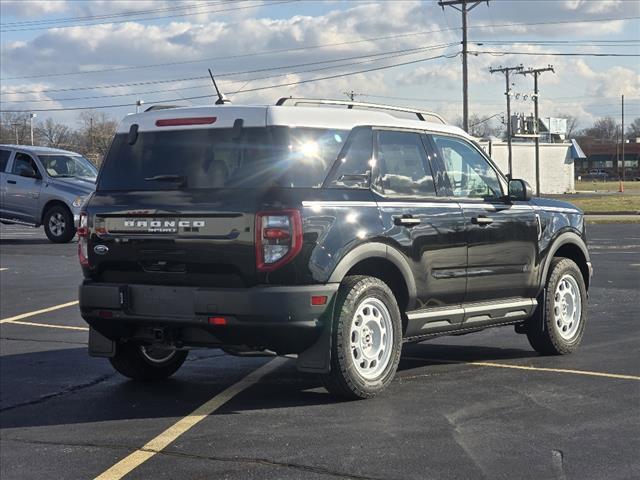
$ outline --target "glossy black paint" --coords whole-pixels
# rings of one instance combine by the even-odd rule
[[[452,197],[443,163],[431,152],[428,136],[422,132],[429,170],[433,173],[436,194],[426,197],[389,197],[376,186],[376,167],[372,168],[372,188],[244,189],[174,190],[129,192],[97,191],[85,209],[89,217],[90,236],[88,246],[90,268],[83,268],[86,285],[154,285],[206,288],[216,295],[224,295],[225,289],[250,289],[254,287],[336,284],[365,262],[375,259],[376,274],[383,276],[392,270],[401,281],[408,297],[401,307],[406,312],[427,312],[432,309],[511,298],[535,299],[542,290],[551,256],[564,244],[583,254],[581,267],[587,281],[590,271],[582,212],[567,203],[544,199],[526,201],[488,200]],[[255,213],[262,211],[275,211],[295,208],[301,212],[303,227],[303,247],[299,254],[281,268],[269,273],[257,272],[255,249]],[[113,235],[98,229],[110,218],[203,218],[211,228],[207,231],[136,235]],[[80,301],[83,317],[95,326],[105,322],[97,316],[95,305],[90,309]],[[464,318],[460,316],[457,322],[438,332],[443,333],[466,327]],[[279,353],[298,352],[299,348],[278,342]],[[232,336],[234,343],[254,339],[255,335],[249,333],[245,336]],[[96,245],[106,245],[109,254],[99,255],[93,251]],[[159,312],[155,317],[158,324],[166,320]],[[257,346],[271,348],[276,346],[272,341]],[[206,314],[234,314],[212,310]],[[414,218],[415,222],[398,221],[406,217]],[[210,345],[229,342],[209,340]],[[145,318],[144,324],[153,323],[153,318]],[[268,323],[269,311],[264,311],[264,318]],[[294,344],[295,336],[285,335]],[[318,336],[323,328],[314,328]]]

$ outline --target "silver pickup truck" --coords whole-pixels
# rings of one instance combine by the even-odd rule
[[[71,241],[76,233],[76,224],[82,205],[95,189],[97,169],[90,161],[77,153],[53,148],[16,145],[0,145],[0,221],[5,224],[21,224],[36,227],[44,226],[45,232],[51,242],[62,243]]]

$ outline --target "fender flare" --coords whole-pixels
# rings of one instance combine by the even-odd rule
[[[413,274],[410,265],[401,253],[396,249],[386,244],[378,242],[371,242],[357,246],[345,255],[340,261],[332,273],[328,281],[330,283],[340,283],[346,275],[349,270],[359,262],[372,258],[381,258],[389,261],[398,268],[404,280],[407,287],[409,306],[414,305],[417,294],[417,290]]]
[[[560,234],[553,240],[545,259],[541,277],[541,286],[540,291],[542,291],[546,284],[546,280],[550,266],[556,252],[564,245],[571,244],[579,248],[589,264],[590,258],[587,247],[583,239],[575,232],[569,231]],[[589,284],[589,278],[585,283]]]

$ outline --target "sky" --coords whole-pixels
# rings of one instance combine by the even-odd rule
[[[67,109],[93,107],[117,119],[135,111],[135,102],[204,105],[214,102],[207,67],[212,69],[223,92],[236,104],[272,104],[282,96],[346,99],[346,92],[354,92],[356,100],[408,106],[437,112],[453,123],[462,115],[461,14],[449,7],[442,9],[435,0],[414,1],[158,0],[0,0],[0,109],[36,112],[39,119],[48,117],[73,126],[82,110]],[[574,115],[584,129],[602,116],[620,117],[620,96],[624,94],[628,120],[640,116],[640,0],[493,0],[481,3],[469,13],[469,102],[471,114],[502,116],[505,111],[505,75],[489,72],[490,67],[522,65],[535,68],[553,65],[555,73],[540,74],[540,116]],[[532,113],[533,77],[513,75],[513,112]]]

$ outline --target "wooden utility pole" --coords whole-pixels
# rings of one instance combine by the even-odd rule
[[[518,73],[525,75],[531,74],[534,78],[534,101],[535,135],[536,133],[535,142],[535,161],[536,183],[536,195],[540,197],[540,168],[539,145],[539,99],[538,76],[542,73],[548,71],[555,73],[553,65],[550,65],[546,67],[536,69],[530,68],[526,70]]]
[[[510,72],[515,72],[517,73],[522,71],[524,67],[521,65],[514,67],[506,67],[490,68],[490,73],[492,74],[497,72],[505,74],[506,86],[505,92],[507,105],[507,131],[508,153],[508,173],[511,178],[513,172],[512,159],[512,134],[511,117],[510,100],[511,96],[510,81]]]
[[[625,177],[625,142],[624,119],[624,94],[622,94],[621,103],[621,117],[622,123],[621,127],[622,131],[621,132],[622,144],[621,148],[622,162],[622,180],[624,183]]]
[[[469,130],[469,126],[468,122],[469,118],[468,103],[468,79],[467,56],[468,52],[467,43],[467,20],[468,13],[480,4],[486,1],[487,5],[489,4],[489,0],[441,0],[437,3],[444,9],[445,6],[449,6],[462,13],[462,53],[463,81],[463,128],[467,133]]]

